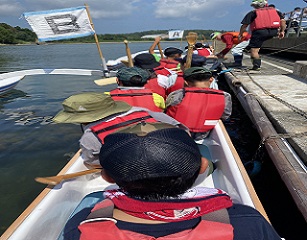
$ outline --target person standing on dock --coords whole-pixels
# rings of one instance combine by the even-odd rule
[[[245,32],[241,35],[240,40],[238,37],[240,33],[238,32],[227,32],[225,33],[215,32],[210,34],[210,36],[212,40],[216,40],[221,41],[226,44],[225,48],[217,54],[215,55],[219,58],[224,58],[224,57],[231,49],[231,52],[234,58],[234,63],[231,67],[240,67],[242,66],[243,54],[243,50],[248,46],[250,39],[251,35],[246,32]]]
[[[250,54],[253,66],[252,66],[251,70],[259,71],[261,66],[261,59],[259,53],[261,47],[264,41],[268,40],[276,36],[283,38],[285,33],[286,23],[283,16],[281,12],[271,7],[267,7],[267,0],[253,0],[251,4],[254,10],[246,14],[241,23],[240,33],[238,37],[239,39],[243,39],[243,34],[246,30],[248,26],[251,32],[251,37],[250,42],[248,46],[251,50]]]

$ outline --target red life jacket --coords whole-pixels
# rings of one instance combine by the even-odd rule
[[[251,36],[249,36],[251,35],[247,33],[249,32],[244,32],[240,41],[239,42],[238,35],[239,37],[239,32],[227,32],[221,35],[231,34],[233,37],[233,44],[238,44],[243,41],[249,40]]]
[[[163,110],[156,106],[154,101],[153,98],[153,91],[152,91],[148,89],[132,89],[122,90],[117,88],[111,91],[110,90],[110,95],[114,101],[123,101],[131,105],[131,106],[142,107],[146,108],[152,111],[156,111],[160,112],[163,111]]]
[[[149,89],[161,96],[165,99],[166,99],[167,95],[166,88],[162,87],[164,86],[159,85],[158,81],[158,77],[154,78],[152,78],[148,80],[144,87],[147,89]],[[156,75],[162,75],[168,77],[171,75],[171,72],[167,69],[164,67],[159,66],[153,70],[155,71]]]
[[[276,29],[280,27],[280,18],[276,10],[277,9],[271,8],[266,7],[264,8],[256,9],[256,15],[257,15],[255,19],[250,25],[250,30],[252,31],[261,29],[272,28],[276,28]]]
[[[166,94],[168,95],[172,92],[177,90],[185,88],[184,87],[184,83],[183,72],[177,72],[177,77],[176,81],[174,85],[167,89]]]
[[[190,88],[184,88],[184,96],[181,103],[177,105],[168,107],[166,113],[189,128],[191,132],[205,132],[213,129],[216,124],[223,114],[225,106],[225,99],[223,91],[219,90],[212,89],[206,88],[197,88],[194,87]]]
[[[210,56],[212,54],[211,51],[205,48],[198,48],[197,50],[197,54],[201,56],[205,56],[203,57]]]
[[[152,78],[147,81],[147,83],[143,86],[147,89],[150,90],[155,93],[161,96],[165,99],[166,99],[166,89],[159,85],[158,83],[158,79],[156,78]]]
[[[79,225],[79,229],[81,232],[80,240],[101,240],[99,239],[110,240],[114,239],[119,240],[156,240],[154,239],[161,240],[227,240],[233,240],[233,228],[231,224],[214,221],[203,220],[193,229],[185,230],[180,232],[157,238],[139,233],[126,230],[122,230],[118,228],[115,224],[115,218],[113,222],[113,212],[114,206],[110,200],[103,200],[106,201],[104,208],[96,209],[96,213],[93,218],[90,218]]]
[[[164,58],[160,60],[160,66],[158,67],[165,67],[163,68],[173,69],[178,67],[179,62],[175,60],[170,59],[166,59]]]
[[[134,124],[141,122],[158,122],[154,118],[145,111],[137,111],[123,116],[118,116],[109,121],[103,122],[98,123],[98,124],[91,127],[92,132],[94,133],[101,142],[103,145],[104,141],[104,138],[108,135],[112,133],[121,128]]]

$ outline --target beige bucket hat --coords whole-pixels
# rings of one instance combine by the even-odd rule
[[[133,107],[128,104],[121,101],[114,101],[111,96],[103,93],[91,92],[82,93],[73,95],[64,100],[62,104],[64,109],[57,114],[53,119],[54,122],[61,123],[87,123],[96,121],[114,114],[128,111]]]

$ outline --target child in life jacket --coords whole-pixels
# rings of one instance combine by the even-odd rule
[[[136,239],[151,240],[157,239],[176,240],[256,240],[260,239],[267,240],[281,240],[273,228],[257,210],[248,206],[233,203],[227,193],[222,190],[197,186],[193,186],[198,176],[207,172],[208,160],[202,157],[197,145],[185,130],[171,127],[147,131],[146,128],[139,131],[123,130],[107,136],[100,153],[100,161],[103,168],[102,177],[107,181],[118,185],[120,189],[112,189],[104,192],[105,199],[93,208],[87,218],[79,226],[81,240],[111,239],[122,240],[132,240]]]
[[[151,111],[145,108],[131,106],[125,102],[121,101],[114,101],[111,96],[103,93],[93,92],[86,92],[73,95],[64,100],[62,104],[64,108],[53,119],[54,122],[59,123],[67,123],[80,124],[83,132],[79,142],[81,153],[85,163],[91,165],[100,165],[98,157],[100,149],[104,142],[104,138],[109,134],[123,128],[139,122],[160,122],[165,123],[182,128],[188,131],[188,128],[176,120],[161,112],[157,112]]]
[[[167,68],[166,68],[159,63],[152,54],[148,53],[141,53],[134,57],[134,66],[141,68],[145,70],[151,74],[147,82],[144,86],[147,89],[149,89],[166,99],[167,96],[171,88],[176,89],[182,88],[184,82],[178,81],[176,72]]]
[[[210,85],[214,79],[211,71],[203,67],[192,67],[184,71],[184,75],[183,75],[186,85],[183,89],[172,92],[167,98],[166,103],[167,109],[165,113],[187,126],[195,139],[201,139],[207,136],[210,130],[214,128],[214,127],[220,119],[226,120],[231,115],[232,107],[231,95],[228,93],[223,91],[210,88]]]
[[[141,107],[147,108],[152,111],[163,111],[165,107],[165,101],[163,97],[149,89],[147,89],[144,87],[150,77],[149,72],[145,70],[138,67],[123,67],[116,73],[118,87],[112,90],[107,94],[110,94],[113,99],[117,101],[122,101],[126,102],[132,106]]]

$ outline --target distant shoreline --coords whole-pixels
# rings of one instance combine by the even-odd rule
[[[47,45],[64,44],[97,44],[94,42],[44,42],[40,43],[26,43],[8,44],[4,44],[0,43],[0,46],[15,46],[32,45]],[[142,42],[146,43],[150,42],[154,42],[154,40],[151,41],[147,40],[143,41],[134,40],[130,41],[127,42],[131,43],[142,43]],[[100,44],[106,43],[110,44],[111,43],[116,43],[121,44],[125,42],[121,41],[123,42],[113,41],[115,42],[107,41],[108,42],[103,41],[99,41]],[[184,41],[180,41],[174,40],[176,41],[160,41],[163,42],[170,42],[168,43],[177,42],[186,42]]]

